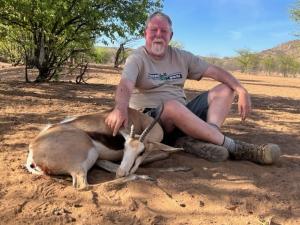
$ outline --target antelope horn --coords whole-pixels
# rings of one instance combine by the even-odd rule
[[[132,123],[130,131],[130,138],[134,138],[134,125]]]
[[[155,118],[148,127],[145,128],[145,129],[140,136],[139,141],[142,142],[143,142],[146,136],[154,126],[159,120],[162,113],[164,109],[164,104],[162,103],[160,107],[159,113],[157,114]]]

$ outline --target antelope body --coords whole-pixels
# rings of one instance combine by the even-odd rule
[[[116,136],[112,136],[112,131],[105,123],[105,119],[109,112],[98,113],[76,117],[72,119],[63,121],[60,123],[49,126],[39,133],[37,137],[30,143],[28,156],[26,166],[29,171],[36,174],[51,174],[55,175],[64,174],[71,174],[73,181],[73,186],[77,188],[84,188],[88,185],[87,180],[87,172],[98,160],[121,161],[120,165],[116,172],[117,177],[122,177],[134,173],[149,154],[149,151],[155,149],[169,151],[176,151],[180,149],[167,146],[160,143],[163,137],[163,131],[161,127],[157,122],[160,115],[154,120],[154,119],[136,110],[128,108],[128,124],[133,126],[136,133],[142,135],[137,139],[132,130],[130,134],[127,129],[122,128]]]

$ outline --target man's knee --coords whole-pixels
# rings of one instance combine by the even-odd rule
[[[180,110],[181,107],[184,107],[181,103],[176,100],[169,100],[164,103],[164,112],[165,116],[172,117],[175,113],[176,115],[176,111]]]
[[[168,124],[173,126],[175,123],[175,121],[177,121],[182,118],[182,115],[185,114],[187,109],[186,108],[183,104],[175,100],[170,100],[164,103],[164,110],[161,116],[161,120],[164,124]]]
[[[175,127],[174,122],[176,115],[176,113],[174,112],[178,111],[178,107],[182,104],[175,100],[169,100],[164,103],[164,109],[160,119],[162,124],[165,131],[169,133],[169,132],[173,131]]]
[[[216,98],[220,98],[219,97],[233,100],[235,96],[235,92],[231,88],[224,84],[221,84],[217,86],[209,91],[209,100],[211,101]]]

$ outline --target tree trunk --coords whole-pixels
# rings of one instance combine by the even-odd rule
[[[122,62],[124,58],[125,49],[124,48],[124,43],[121,43],[116,53],[116,55],[114,65],[115,68],[119,68],[118,67]]]
[[[86,65],[81,65],[80,72],[80,73],[76,78],[76,82],[77,84],[84,83],[86,84],[86,82],[83,77],[83,76],[85,73],[88,67],[88,63],[84,64]]]
[[[26,53],[25,56],[26,54],[25,59],[25,79],[26,83],[29,83],[30,81],[28,77],[28,57]]]
[[[40,82],[44,82],[48,81],[49,76],[51,71],[50,68],[44,67],[40,67],[39,69],[38,67],[39,74],[35,80],[35,82],[39,83]]]
[[[35,41],[34,60],[34,66],[38,69],[39,73],[35,80],[35,82],[45,82],[49,80],[50,79],[48,79],[51,73],[51,69],[49,63],[46,58],[45,45],[44,32],[43,34],[42,30],[36,30],[35,37]]]

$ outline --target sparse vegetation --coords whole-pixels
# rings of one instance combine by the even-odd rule
[[[135,35],[140,34],[148,13],[161,8],[161,1],[152,0],[138,1],[131,0],[127,1],[78,0],[74,1],[56,0],[55,3],[51,0],[37,0],[33,1],[23,0],[4,0],[0,2],[0,19],[1,53],[5,55],[11,62],[24,64],[28,67],[35,67],[38,71],[38,75],[34,81],[39,82],[48,81],[55,77],[59,77],[59,72],[66,62],[71,58],[83,57],[79,62],[85,61],[90,53],[96,39],[101,41],[103,36],[111,40],[128,35]]]
[[[112,62],[112,58],[113,58],[115,53],[114,49],[110,48],[102,47],[94,47],[92,51],[92,54],[91,61],[95,63],[102,64],[106,64]]]
[[[271,49],[266,50],[261,52],[253,52],[248,49],[241,49],[237,51],[238,55],[239,56],[230,58],[228,57],[223,58],[219,58],[215,56],[207,57],[203,57],[206,61],[215,65],[220,66],[228,70],[233,71],[241,71],[242,73],[246,73],[255,74],[259,72],[263,72],[268,75],[281,75],[285,77],[295,77],[299,76],[300,72],[300,40],[295,40],[280,45]]]
[[[237,62],[240,64],[240,68],[242,73],[247,72],[251,72],[256,71],[259,63],[259,56],[256,54],[247,49],[242,49],[237,51],[238,55],[238,57],[236,57]]]
[[[179,41],[173,40],[171,40],[169,44],[170,46],[180,49],[184,49],[184,48],[183,44]]]

